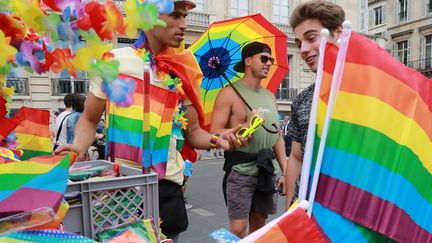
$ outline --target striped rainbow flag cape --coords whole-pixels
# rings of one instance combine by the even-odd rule
[[[432,81],[400,63],[377,45],[361,35],[344,31],[342,43],[336,62],[336,66],[332,76],[332,86],[327,99],[321,99],[321,107],[328,107],[325,120],[317,118],[317,127],[323,127],[320,146],[317,153],[316,171],[320,172],[315,194],[313,181],[310,196],[316,198],[312,212],[324,233],[332,241],[349,241],[364,242],[376,240],[388,241],[387,236],[394,240],[405,242],[427,242],[432,240],[432,227],[430,223],[432,216],[432,122]],[[322,90],[326,87],[323,82]]]
[[[127,162],[143,167],[143,171],[147,173],[152,169],[158,173],[159,178],[164,178],[166,171],[166,164],[168,160],[168,149],[170,142],[174,109],[177,103],[177,93],[150,84],[150,78],[147,72],[144,76],[144,81],[128,76],[122,75],[119,77],[133,79],[136,84],[136,89],[133,95],[133,104],[128,107],[120,107],[109,101],[107,112],[108,114],[107,124],[108,154],[111,159],[121,159]]]

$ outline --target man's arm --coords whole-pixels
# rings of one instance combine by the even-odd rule
[[[97,97],[90,92],[89,93],[85,103],[85,108],[83,113],[76,125],[74,135],[75,133],[73,144],[61,146],[55,151],[55,154],[61,154],[65,151],[73,151],[78,154],[78,158],[82,158],[82,157],[90,146],[94,140],[97,126],[102,115],[105,109],[106,100]]]
[[[302,157],[301,146],[300,142],[292,141],[291,150],[287,165],[286,178],[287,191],[286,196],[286,209],[288,210],[289,207],[296,188],[296,181],[300,174],[302,165]]]
[[[282,134],[282,131],[279,131],[279,135],[277,143],[273,146],[273,151],[278,162],[282,172],[283,177],[282,175],[281,177],[277,183],[277,187],[278,189],[281,185],[283,189],[283,191],[282,195],[286,194],[286,175],[287,163],[285,150],[285,146]]]
[[[228,126],[228,124],[231,112],[231,108],[233,103],[232,96],[233,95],[231,91],[228,87],[224,87],[219,93],[216,99],[214,106],[212,115],[212,119],[210,131],[213,132],[220,132],[225,130]]]
[[[200,127],[198,119],[198,113],[192,105],[187,105],[187,111],[185,117],[187,118],[188,122],[187,128],[185,132],[185,137],[187,141],[193,148],[200,149],[207,149],[211,148],[210,144],[210,140],[213,135],[209,133]],[[231,133],[236,129],[229,129],[223,132],[217,141],[216,145],[226,150],[230,150],[231,148],[230,144],[236,141],[235,136]]]

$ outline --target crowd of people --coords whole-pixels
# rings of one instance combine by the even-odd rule
[[[209,132],[201,128],[202,112],[193,81],[182,73],[182,65],[188,65],[187,62],[174,65],[168,60],[176,60],[178,53],[173,50],[181,45],[186,28],[185,15],[196,5],[190,0],[174,0],[174,12],[160,15],[166,26],[158,26],[145,33],[145,42],[141,44],[152,56],[150,63],[137,56],[133,47],[126,47],[113,50],[114,57],[120,62],[120,74],[139,80],[146,76],[152,84],[166,89],[159,67],[170,66],[170,77],[180,77],[185,94],[178,94],[177,106],[185,108],[188,122],[182,138],[171,136],[165,177],[159,177],[159,214],[162,220],[161,228],[163,233],[178,243],[179,234],[188,228],[188,220],[183,193],[188,178],[192,174],[188,160],[182,152],[181,146],[184,141],[194,148],[200,150],[223,149],[225,160],[224,168],[223,189],[229,217],[229,230],[241,238],[265,225],[268,215],[276,213],[277,203],[276,197],[278,190],[281,195],[286,195],[286,207],[288,208],[296,192],[296,182],[299,176],[306,139],[312,96],[314,88],[313,84],[302,92],[294,102],[290,119],[286,118],[286,126],[275,133],[270,133],[260,127],[249,137],[236,136],[237,131],[242,127],[248,126],[252,117],[257,116],[264,118],[266,124],[278,123],[277,115],[278,111],[274,95],[260,85],[261,81],[268,76],[276,50],[261,42],[252,42],[244,46],[241,51],[242,59],[233,69],[244,74],[243,78],[230,86],[223,88],[216,98],[211,127]],[[84,99],[76,94],[65,96],[66,110],[59,114],[56,120],[56,137],[55,141],[57,154],[73,151],[77,153],[79,159],[85,159],[88,148],[94,143],[96,134],[97,146],[104,147],[105,130],[103,117],[108,99],[102,91],[101,80],[93,80],[84,106]],[[316,73],[319,53],[320,31],[326,27],[330,32],[330,41],[336,41],[340,35],[345,17],[343,8],[329,1],[314,0],[298,5],[291,15],[290,22],[302,58],[312,71]],[[147,69],[154,73],[151,77],[143,75]],[[181,53],[183,58],[195,58],[185,53]],[[245,101],[254,109],[248,111]],[[104,156],[105,148],[97,152]],[[195,67],[187,66],[190,70]],[[245,99],[240,99],[239,94]]]

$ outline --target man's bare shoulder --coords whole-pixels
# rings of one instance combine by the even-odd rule
[[[227,87],[222,88],[218,95],[218,99],[223,99],[224,101],[228,101],[233,102],[235,100],[236,94],[232,87],[228,85]]]

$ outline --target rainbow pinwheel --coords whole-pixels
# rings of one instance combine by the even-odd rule
[[[248,16],[215,22],[209,28],[198,40],[189,47],[193,51],[197,61],[201,68],[204,76],[201,85],[201,98],[203,103],[205,118],[205,125],[208,127],[211,121],[212,112],[215,100],[221,88],[225,86],[228,82],[234,82],[240,79],[244,75],[233,70],[234,65],[241,61],[241,48],[250,42],[257,41],[268,44],[272,50],[272,55],[275,59],[274,65],[271,68],[267,78],[261,81],[261,85],[274,93],[288,71],[288,64],[286,44],[287,36],[274,26],[260,14]]]

